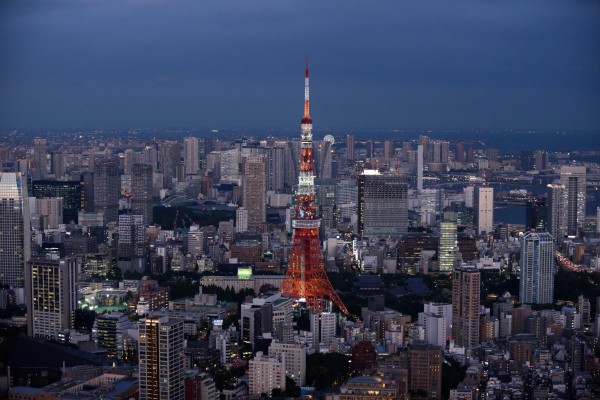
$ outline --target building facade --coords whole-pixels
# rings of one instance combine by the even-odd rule
[[[477,234],[491,233],[493,230],[494,204],[494,191],[492,187],[478,187],[475,191],[475,200],[474,204],[475,212],[475,218],[477,226]]]
[[[34,258],[27,263],[26,272],[26,296],[28,307],[28,335],[36,338],[57,340],[60,333],[67,329],[73,328],[78,293],[76,287],[78,266],[76,258],[53,259],[47,258]]]
[[[520,302],[523,304],[548,304],[553,303],[554,279],[554,244],[552,235],[546,232],[536,232],[532,231],[525,234],[522,239],[520,266]]]
[[[366,170],[363,174],[359,176],[358,183],[359,198],[358,205],[358,214],[359,234],[363,236],[392,236],[397,237],[407,232],[408,226],[408,202],[407,193],[408,189],[404,177],[396,175],[382,175],[375,171]]]
[[[143,319],[138,323],[139,335],[139,398],[145,400],[184,400],[184,378],[183,374],[184,362],[183,353],[184,347],[183,320],[171,319],[165,316],[161,317],[154,316]]]
[[[12,173],[0,172],[0,253],[0,283],[15,288],[23,288],[25,283],[24,278],[25,263],[29,260],[31,249],[30,219],[27,188],[24,177],[19,173]]]
[[[479,344],[479,337],[480,317],[479,313],[480,305],[480,289],[481,281],[480,272],[474,267],[465,266],[454,269],[452,280],[452,336],[455,341],[456,345],[465,347],[469,351],[476,349]]]

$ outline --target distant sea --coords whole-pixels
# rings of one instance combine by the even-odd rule
[[[524,225],[526,218],[526,206],[524,205],[501,205],[495,207],[494,212],[494,222],[507,224]],[[599,191],[588,190],[587,194],[586,209],[586,215],[596,215],[597,207],[600,207],[600,195]],[[529,190],[531,187],[527,187]]]

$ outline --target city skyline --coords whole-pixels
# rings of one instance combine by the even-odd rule
[[[266,1],[224,9],[221,3],[196,4],[192,2],[80,2],[26,3],[9,1],[2,4],[0,51],[7,55],[0,63],[0,117],[4,129],[20,128],[165,127],[171,126],[292,128],[297,118],[299,61],[310,52],[316,88],[313,101],[319,128],[371,127],[392,128],[475,128],[598,129],[600,58],[596,49],[600,32],[597,24],[600,8],[595,2],[550,2],[483,4],[464,0],[450,7],[440,2],[402,2],[376,7],[358,2],[342,8],[337,2],[316,8],[307,3],[282,5]]]

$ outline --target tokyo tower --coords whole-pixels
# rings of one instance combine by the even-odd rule
[[[326,296],[337,305],[343,313],[348,314],[348,311],[335,291],[325,272],[319,237],[320,220],[316,214],[316,200],[314,184],[314,167],[312,149],[312,121],[310,114],[308,55],[306,60],[304,113],[301,123],[301,146],[299,168],[299,178],[296,197],[295,217],[292,222],[293,232],[293,245],[287,272],[280,289],[284,296],[305,301],[309,309],[316,312],[323,311]]]

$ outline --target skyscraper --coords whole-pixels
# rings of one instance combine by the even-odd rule
[[[195,175],[198,171],[199,161],[198,138],[194,137],[186,137],[184,140],[184,173],[187,175]]]
[[[46,139],[42,138],[35,138],[33,143],[34,149],[33,159],[34,175],[35,179],[44,179],[47,174],[48,156],[47,147],[47,143]]]
[[[582,166],[562,166],[560,169],[560,183],[565,187],[565,193],[566,223],[567,233],[571,235],[576,233],[578,227],[583,226],[585,219],[586,195],[586,167]]]
[[[448,273],[452,271],[455,265],[458,250],[457,239],[457,224],[453,221],[442,221],[440,224],[440,235],[438,256],[439,262],[439,271]]]
[[[359,200],[358,204],[359,234],[366,236],[392,236],[396,237],[407,232],[408,226],[408,212],[407,185],[404,177],[390,174],[381,174],[373,170],[366,170],[358,179]]]
[[[24,273],[25,263],[29,260],[31,251],[30,220],[28,201],[27,188],[25,181],[20,173],[0,173],[0,282],[11,287],[24,288]]]
[[[520,266],[520,302],[524,304],[548,304],[553,303],[554,277],[554,245],[552,236],[546,232],[527,232],[522,239]]]
[[[57,340],[60,333],[67,329],[73,328],[78,293],[76,287],[78,266],[76,258],[53,259],[47,258],[34,258],[26,264],[26,294],[28,314],[28,335],[36,338]]]
[[[567,231],[566,222],[565,187],[559,184],[549,184],[547,194],[547,208],[548,226],[549,232],[555,240],[560,243],[564,238]]]
[[[167,141],[159,143],[159,168],[163,175],[163,184],[165,188],[173,188],[173,181],[177,176],[177,169],[180,164],[180,144],[175,141]]]
[[[138,272],[144,272],[145,268],[146,242],[145,233],[144,215],[123,214],[119,216],[118,230],[119,234],[118,241],[118,263],[120,268],[124,271],[128,270]]]
[[[118,221],[119,202],[121,187],[121,182],[117,160],[113,159],[107,159],[95,164],[94,171],[94,201],[95,211],[104,213],[104,222],[114,222]]]
[[[248,227],[255,227],[266,222],[266,179],[265,158],[262,156],[249,156],[243,158],[242,169],[242,199],[243,207],[248,211]]]
[[[324,140],[322,141],[313,141],[313,154],[315,169],[315,173],[316,177],[320,179],[324,179],[331,178],[332,174],[332,142]]]
[[[475,218],[477,226],[477,233],[481,234],[493,232],[494,197],[494,192],[492,187],[479,186],[475,191],[475,200],[474,204]]]
[[[139,334],[139,398],[145,400],[184,400],[184,383],[183,374],[184,362],[183,353],[184,347],[183,320],[171,319],[167,317],[152,316],[141,320],[138,324]]]
[[[474,350],[479,345],[479,329],[480,325],[479,321],[480,295],[480,283],[481,285],[480,272],[474,267],[465,266],[454,269],[452,280],[452,336],[457,346],[464,346],[469,351]]]
[[[346,159],[351,162],[354,161],[355,157],[355,139],[354,135],[350,134],[349,133],[346,137]]]
[[[151,166],[146,164],[134,163],[132,171],[132,192],[131,211],[133,214],[144,215],[144,224],[148,225],[152,224],[153,218],[152,189],[152,179],[153,175]]]
[[[548,210],[547,203],[546,199],[542,198],[529,198],[526,204],[526,230],[533,229],[540,231],[545,231],[549,230],[548,217]]]
[[[422,192],[423,188],[423,174],[424,152],[424,147],[421,143],[417,147],[417,190]]]
[[[387,140],[385,141],[384,142],[384,157],[385,159],[389,159],[392,158],[393,154],[393,145],[392,141]]]
[[[63,224],[78,223],[78,212],[85,210],[85,197],[83,188],[84,184],[82,181],[62,181],[40,180],[31,182],[32,190],[31,197],[42,198],[48,198],[63,197]]]

